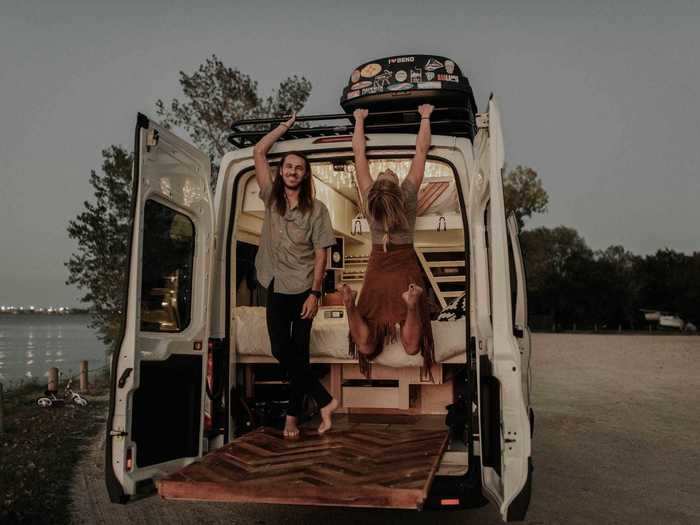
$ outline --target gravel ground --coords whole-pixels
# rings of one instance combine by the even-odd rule
[[[700,524],[700,409],[700,337],[567,334],[534,334],[533,339],[534,399],[536,418],[533,451],[535,469],[532,500],[526,524]],[[341,525],[361,523],[442,524],[496,524],[502,521],[493,506],[464,511],[424,512],[341,509],[243,504],[221,504],[170,502],[151,497],[122,506],[109,504],[102,475],[103,436],[93,443],[91,452],[80,464],[73,485],[73,521],[78,524],[247,524],[308,523]]]

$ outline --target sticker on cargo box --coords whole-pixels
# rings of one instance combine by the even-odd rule
[[[387,87],[387,90],[392,91],[398,91],[407,90],[413,88],[413,84],[411,83],[402,83],[398,84],[393,84]]]
[[[399,82],[404,82],[407,78],[408,76],[405,70],[398,70],[395,75],[395,79]]]
[[[360,91],[356,90],[357,91],[349,91],[346,96],[346,99],[352,99],[357,97],[360,96]]]
[[[418,68],[411,70],[410,79],[410,81],[414,83],[423,81],[422,80],[422,69]]]
[[[370,78],[374,77],[382,71],[382,66],[376,63],[372,63],[363,67],[360,71],[361,76],[365,78]]]
[[[435,73],[429,71],[425,73],[425,76],[428,81],[432,81],[435,77]]]
[[[355,84],[351,86],[351,89],[356,90],[357,90],[372,86],[372,81],[366,80],[367,81],[362,81]]]
[[[415,58],[416,57],[410,56],[407,56],[403,57],[399,57],[389,58],[388,62],[389,64],[410,63],[414,62]]]
[[[454,73],[455,65],[453,61],[449,60],[445,60],[444,66],[448,74],[452,74]]]
[[[441,89],[442,87],[442,83],[437,81],[434,81],[430,82],[425,82],[419,83],[417,84],[417,88],[422,89]]]
[[[350,78],[351,78],[351,82],[354,83],[358,82],[360,78],[360,71],[356,69],[356,70],[353,71]]]
[[[425,71],[435,71],[443,68],[444,66],[442,63],[432,57],[428,59],[428,60],[424,66]]]
[[[374,77],[374,86],[382,89],[389,84],[391,80],[392,72],[388,71],[389,70],[385,70],[381,73]]]
[[[441,74],[437,74],[437,80],[441,81],[452,82],[459,82],[459,77],[456,75]]]
[[[373,87],[368,87],[361,90],[361,95],[366,95],[380,93],[384,91],[384,88],[380,86],[371,86]]]

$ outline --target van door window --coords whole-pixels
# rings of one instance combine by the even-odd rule
[[[195,243],[195,230],[193,222],[187,216],[153,200],[148,200],[145,205],[143,243],[141,297],[141,330],[151,332],[181,332],[190,324],[192,293],[192,273]]]

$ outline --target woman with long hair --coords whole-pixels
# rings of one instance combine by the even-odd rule
[[[416,144],[416,151],[406,178],[400,184],[398,175],[389,169],[378,174],[376,181],[371,178],[366,151],[364,123],[369,111],[360,109],[354,111],[355,125],[352,142],[358,186],[365,203],[372,244],[372,248],[360,296],[355,305],[355,293],[347,284],[341,288],[350,330],[351,355],[359,358],[361,370],[369,372],[370,361],[380,354],[386,344],[400,339],[407,354],[412,355],[421,353],[427,372],[434,361],[434,347],[428,302],[426,297],[423,273],[413,246],[418,191],[422,182],[431,138],[430,116],[434,108],[428,103],[417,108],[421,118]]]

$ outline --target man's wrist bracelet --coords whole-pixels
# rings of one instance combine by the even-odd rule
[[[320,299],[322,295],[320,290],[312,290],[311,289],[310,294],[318,299]]]
[[[421,120],[430,120],[430,117],[422,117]]]

